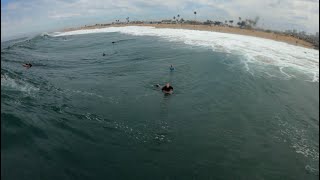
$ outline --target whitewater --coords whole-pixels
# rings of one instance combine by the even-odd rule
[[[154,36],[163,38],[169,41],[177,41],[194,46],[202,46],[211,48],[214,51],[220,51],[228,53],[237,54],[244,57],[243,60],[247,71],[250,71],[250,64],[269,66],[273,66],[277,67],[279,71],[288,78],[295,77],[295,75],[285,72],[287,68],[291,68],[308,76],[306,81],[319,82],[319,51],[312,49],[291,45],[283,42],[249,36],[224,33],[192,30],[161,28],[137,26],[128,26],[124,27],[111,27],[98,29],[82,30],[78,30],[66,32],[59,32],[51,33],[53,37],[98,33],[104,33],[117,32],[130,35],[139,36]]]

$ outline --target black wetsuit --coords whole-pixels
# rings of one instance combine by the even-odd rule
[[[29,68],[32,67],[32,64],[28,63],[27,63],[22,66],[27,67]]]
[[[173,87],[172,86],[166,87],[168,86],[164,86],[162,89],[162,91],[164,91],[168,92],[173,91]]]

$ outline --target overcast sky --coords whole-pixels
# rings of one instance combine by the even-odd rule
[[[1,0],[1,39],[6,39],[34,32],[54,31],[66,27],[73,27],[87,24],[104,23],[111,22],[117,19],[124,21],[126,17],[130,17],[130,21],[137,20],[149,20],[170,19],[178,14],[185,19],[194,19],[193,11],[197,11],[197,20],[233,20],[238,21],[238,17],[254,19],[257,15],[261,18],[257,25],[261,27],[280,30],[291,29],[303,30],[312,33],[319,32],[319,0],[216,0],[27,0]]]

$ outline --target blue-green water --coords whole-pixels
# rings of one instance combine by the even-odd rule
[[[150,36],[136,36],[114,32],[109,33],[89,34],[57,37],[37,36],[32,39],[1,43],[1,177],[8,180],[39,179],[210,179],[319,179],[319,83],[306,81],[301,78],[285,78],[277,75],[276,68],[250,65],[251,72],[243,62],[243,57],[237,54],[214,50],[205,47],[188,45],[181,42]],[[160,83],[162,85],[169,81],[174,89],[174,94],[166,96],[152,85]],[[28,71],[21,64],[30,62],[34,65]],[[176,71],[170,72],[169,65],[174,64]],[[112,40],[118,43],[112,45]]]

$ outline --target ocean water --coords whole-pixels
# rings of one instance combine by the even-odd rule
[[[211,32],[169,29],[158,29],[150,27],[118,27],[93,30],[47,33],[37,36],[1,43],[1,178],[8,179],[41,179],[239,179],[319,179],[319,51],[294,46],[279,42],[251,37]],[[175,90],[172,95],[164,95],[154,84],[164,84],[169,81]],[[25,69],[21,64],[30,62],[34,65],[29,69]],[[175,67],[174,71],[168,70],[171,64]]]

